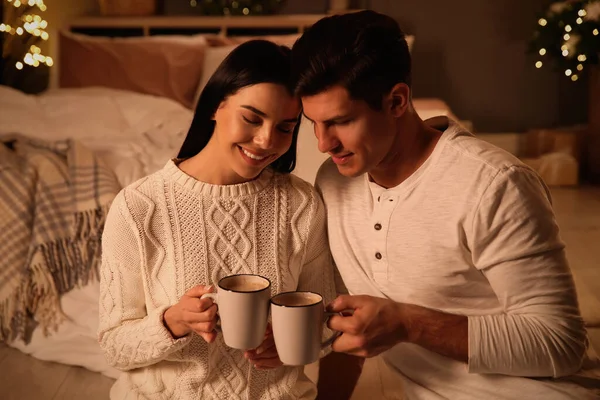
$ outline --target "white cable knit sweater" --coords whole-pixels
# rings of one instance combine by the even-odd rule
[[[127,187],[115,198],[107,219],[103,239],[103,257],[101,274],[99,342],[110,364],[124,371],[111,390],[111,399],[303,399],[316,397],[316,388],[299,367],[282,367],[269,371],[257,370],[243,357],[243,351],[227,348],[220,335],[214,343],[208,344],[195,333],[175,341],[163,324],[163,313],[190,288],[199,284],[216,284],[222,276],[239,273],[255,273],[268,277],[272,283],[272,293],[302,289],[320,292],[328,303],[335,295],[332,266],[326,233],[324,208],[320,198],[312,186],[294,176],[277,174],[266,169],[256,180],[238,185],[218,186],[200,182],[182,172],[172,160],[163,169]]]

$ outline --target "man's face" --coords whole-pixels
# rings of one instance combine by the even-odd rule
[[[346,89],[341,86],[334,86],[316,95],[302,97],[303,110],[306,117],[314,123],[314,131],[318,141],[318,147],[321,152],[329,154],[337,166],[340,173],[345,176],[354,177],[370,172],[382,162],[392,147],[396,132],[395,117],[384,99],[382,110],[373,110],[365,101],[352,99]]]

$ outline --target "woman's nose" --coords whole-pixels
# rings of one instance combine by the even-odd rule
[[[274,146],[276,138],[275,136],[274,127],[271,127],[264,125],[253,141],[262,149],[266,150],[270,149]]]

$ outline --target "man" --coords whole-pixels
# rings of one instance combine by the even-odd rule
[[[549,191],[536,173],[511,155],[475,137],[453,121],[444,117],[421,121],[411,104],[411,60],[404,34],[392,18],[370,11],[323,18],[304,34],[293,47],[293,63],[305,116],[313,122],[319,149],[332,157],[321,166],[316,182],[327,208],[330,246],[339,272],[350,294],[338,297],[331,305],[331,311],[352,310],[352,315],[331,317],[329,327],[344,333],[333,343],[333,351],[354,356],[345,361],[380,355],[393,379],[382,380],[384,393],[403,391],[409,399],[593,399],[600,382],[592,376],[572,384],[587,358],[588,343],[563,245],[551,206]],[[331,373],[334,357],[322,361],[321,372]]]

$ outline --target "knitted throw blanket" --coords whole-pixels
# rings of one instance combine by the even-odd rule
[[[106,213],[114,197],[120,189],[116,176],[91,151],[75,141],[69,140],[53,142],[47,142],[18,135],[0,136],[0,341],[11,341],[19,338],[28,343],[34,328],[39,325],[47,336],[51,329],[56,330],[65,317],[60,308],[60,296],[77,286],[86,284],[93,279],[97,279],[101,246],[100,241]]]

